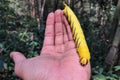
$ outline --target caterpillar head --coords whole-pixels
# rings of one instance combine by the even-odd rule
[[[87,65],[88,61],[88,59],[86,58],[81,58],[80,61],[81,65],[83,66]]]

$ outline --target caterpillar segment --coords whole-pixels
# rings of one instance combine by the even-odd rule
[[[63,11],[63,12],[67,18],[69,23],[70,23],[71,30],[74,38],[74,40],[76,44],[78,54],[80,58],[80,61],[81,65],[86,66],[84,65],[88,65],[87,64],[90,60],[90,53],[85,39],[81,26],[77,18],[74,13],[70,8],[69,6],[68,6],[64,3],[63,3],[65,7]]]

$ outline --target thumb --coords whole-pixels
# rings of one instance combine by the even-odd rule
[[[26,60],[26,59],[23,54],[22,54],[19,52],[12,52],[11,51],[10,56],[13,60],[15,64],[15,68],[14,68],[16,75],[22,78],[22,68],[20,67],[22,62],[25,60]]]
[[[10,55],[10,57],[14,60],[15,64],[18,64],[27,59],[25,57],[22,53],[18,52],[11,52]]]

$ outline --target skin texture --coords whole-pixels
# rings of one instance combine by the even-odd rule
[[[18,52],[12,52],[10,55],[10,57],[14,60],[15,64],[15,68],[14,68],[16,75],[23,79],[24,80],[90,80],[90,63],[89,63],[85,66],[84,67],[80,65],[79,61],[79,57],[76,51],[75,43],[74,43],[70,28],[70,27],[64,15],[62,10],[56,10],[55,13],[49,13],[46,23],[46,27],[44,43],[43,46],[40,56],[35,57],[27,59],[24,57],[22,53]]]

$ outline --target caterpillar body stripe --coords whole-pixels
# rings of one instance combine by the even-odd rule
[[[68,6],[64,3],[63,3],[65,7],[63,10],[63,12],[67,18],[70,24],[71,29],[74,39],[74,40],[76,44],[77,50],[80,58],[80,62],[82,65],[86,65],[90,60],[90,53],[85,39],[81,26],[77,18],[74,13],[70,8],[69,6]]]

